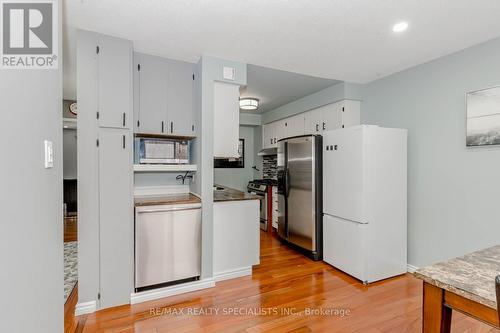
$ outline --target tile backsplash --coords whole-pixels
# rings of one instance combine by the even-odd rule
[[[267,156],[263,156],[263,178],[266,179],[277,179],[277,155],[265,155]]]

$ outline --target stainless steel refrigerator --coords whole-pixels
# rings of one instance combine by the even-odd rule
[[[277,166],[278,170],[278,234],[281,239],[313,259],[322,260],[322,135],[306,135],[283,139],[278,142]]]

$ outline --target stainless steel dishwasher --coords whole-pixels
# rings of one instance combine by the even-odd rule
[[[201,268],[201,203],[193,204],[179,204],[136,207],[135,214],[135,287],[136,291],[199,279]]]

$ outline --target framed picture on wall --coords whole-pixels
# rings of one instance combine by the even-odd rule
[[[214,159],[214,168],[244,168],[245,166],[244,158],[245,148],[245,140],[243,139],[239,139],[238,152],[239,158],[218,158]]]
[[[500,145],[500,86],[471,92],[466,94],[466,105],[467,121],[466,125],[467,129],[466,142],[466,146],[477,146]]]

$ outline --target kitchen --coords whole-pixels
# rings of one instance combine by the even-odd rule
[[[250,332],[497,332],[500,327],[500,266],[498,184],[500,132],[500,38],[499,3],[492,0],[473,2],[451,0],[385,3],[341,1],[230,2],[100,1],[45,1],[21,4],[6,0],[0,4],[4,20],[2,56],[9,59],[50,58],[52,63],[2,62],[0,82],[2,94],[4,155],[2,189],[3,214],[1,283],[4,287],[0,331],[10,332]]]

